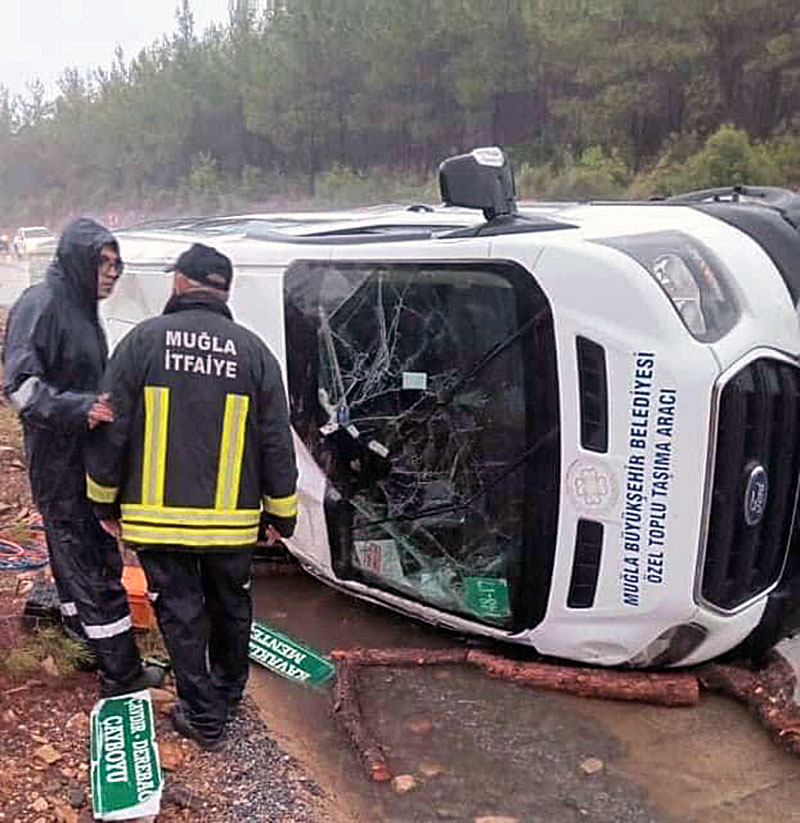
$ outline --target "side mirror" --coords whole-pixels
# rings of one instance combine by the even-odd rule
[[[441,163],[439,169],[439,180],[442,199],[446,205],[482,209],[487,221],[499,216],[516,214],[515,189],[512,169],[503,151],[497,147],[476,148],[470,153],[449,158]]]

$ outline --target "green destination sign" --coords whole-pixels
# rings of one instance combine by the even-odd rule
[[[153,711],[149,691],[143,690],[118,697],[101,700],[93,708],[90,720],[91,742],[91,781],[94,818],[104,820],[122,820],[158,814],[163,783],[154,731]]]
[[[259,621],[253,621],[249,645],[249,658],[266,668],[290,680],[319,687],[334,674],[334,665],[330,660],[309,649]]]
[[[482,617],[499,619],[507,617],[510,613],[509,597],[507,581],[502,578],[465,577],[465,595],[468,608],[475,614]]]

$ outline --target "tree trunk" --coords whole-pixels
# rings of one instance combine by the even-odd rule
[[[479,651],[468,651],[467,662],[479,667],[491,676],[507,679],[522,685],[567,692],[582,697],[635,701],[667,706],[686,706],[698,704],[699,699],[699,686],[697,678],[693,675],[681,673],[655,673],[583,668],[531,662],[517,662]]]
[[[340,660],[336,662],[336,677],[332,692],[333,712],[334,716],[350,740],[370,779],[379,782],[389,781],[392,776],[380,744],[365,724],[358,697],[358,679],[356,666],[348,662]]]
[[[357,649],[337,650],[331,651],[331,657],[335,660],[354,665],[369,666],[385,665],[390,666],[411,666],[435,664],[462,664],[467,662],[467,648],[445,649],[441,650],[404,648],[390,649]]]
[[[759,671],[752,671],[739,667],[720,664],[709,664],[700,670],[700,680],[704,687],[733,697],[745,704],[769,733],[780,747],[800,756],[800,708],[794,701],[794,695],[796,679],[793,668],[789,662],[778,653],[772,652],[766,667]]]

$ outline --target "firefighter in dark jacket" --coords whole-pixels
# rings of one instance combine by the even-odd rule
[[[43,282],[28,288],[14,305],[8,317],[3,357],[5,394],[21,417],[33,497],[43,519],[52,569],[67,630],[87,640],[100,669],[102,693],[107,696],[161,683],[164,673],[155,667],[143,667],[133,638],[127,598],[121,582],[122,562],[117,543],[102,530],[87,499],[83,450],[88,429],[111,422],[114,413],[99,389],[107,359],[107,343],[97,315],[97,302],[110,294],[122,269],[118,243],[109,230],[84,217],[72,223],[61,236],[54,259]]]
[[[297,510],[296,467],[285,393],[278,362],[259,337],[235,323],[226,303],[232,279],[231,261],[211,247],[196,243],[179,257],[174,267],[173,293],[162,315],[139,324],[117,347],[102,385],[110,395],[116,419],[92,435],[88,456],[88,493],[103,524],[137,549],[161,629],[174,666],[179,698],[172,720],[177,730],[209,750],[221,747],[225,722],[241,699],[248,672],[248,644],[252,614],[249,586],[252,555],[261,525],[270,524],[282,537],[293,534]]]

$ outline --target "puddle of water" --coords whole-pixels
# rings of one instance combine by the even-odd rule
[[[321,689],[306,688],[278,677],[257,666],[252,666],[248,691],[261,708],[269,726],[284,747],[308,767],[310,772],[323,786],[342,815],[341,821],[336,821],[335,810],[330,810],[332,823],[371,823],[380,819],[377,815],[382,799],[390,789],[369,783],[365,778],[355,755],[331,716],[329,686]],[[342,594],[304,574],[256,577],[253,582],[254,615],[280,631],[326,655],[334,648],[404,646],[443,647],[453,644],[449,637],[426,626]]]
[[[444,633],[383,608],[372,605],[342,594],[302,573],[288,575],[260,577],[254,580],[253,589],[255,616],[302,642],[307,642],[320,651],[327,653],[335,647],[374,646],[422,646],[439,648],[452,645],[453,640]]]

